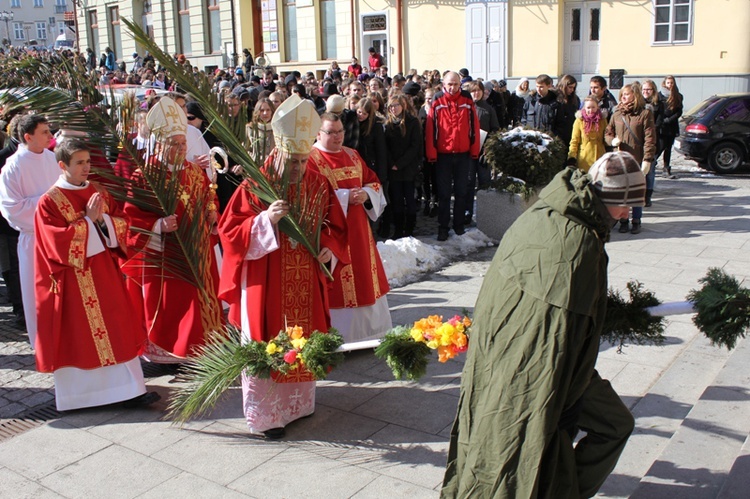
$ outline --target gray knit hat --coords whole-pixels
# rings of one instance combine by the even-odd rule
[[[592,165],[588,172],[592,179],[594,187],[605,205],[612,206],[643,207],[645,202],[646,181],[639,164],[631,154],[626,152],[611,152],[604,155]]]

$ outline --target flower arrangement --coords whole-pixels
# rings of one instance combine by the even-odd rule
[[[457,315],[446,321],[441,316],[433,315],[414,322],[413,326],[397,326],[390,331],[375,350],[375,355],[386,360],[396,379],[402,379],[417,380],[425,374],[428,360],[431,350],[438,350],[438,361],[445,362],[468,349],[468,331],[472,323],[468,316],[461,317]]]
[[[331,370],[343,362],[344,355],[336,350],[344,343],[341,335],[332,327],[327,334],[316,330],[306,336],[302,328],[296,326],[288,327],[268,342],[258,341],[242,342],[240,329],[228,325],[225,330],[213,332],[204,346],[197,348],[196,355],[183,365],[179,380],[187,385],[176,389],[171,395],[167,415],[180,423],[211,410],[224,392],[232,386],[243,372],[251,376],[262,378],[285,376],[304,369],[316,380],[324,379]]]

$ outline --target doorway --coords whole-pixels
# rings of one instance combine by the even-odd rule
[[[591,74],[596,74],[600,73],[599,62],[599,54],[601,23],[601,1],[567,1],[565,5],[564,54],[563,68],[565,73],[574,75]]]
[[[466,28],[468,40],[467,47],[467,67],[472,77],[487,79],[503,79],[506,75],[507,6],[506,1],[490,0],[477,1],[466,5]]]

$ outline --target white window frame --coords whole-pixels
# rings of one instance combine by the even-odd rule
[[[693,44],[694,4],[695,0],[653,0],[652,3],[654,9],[652,19],[652,46],[679,45]],[[688,33],[686,40],[674,40],[675,25],[687,25]],[[687,21],[675,21],[677,7],[684,7],[687,6],[689,12]],[[657,9],[669,9],[669,21],[665,22],[657,23]],[[668,26],[668,40],[657,40],[657,27]]]
[[[43,0],[33,0],[33,6],[36,8],[43,8],[44,6]]]
[[[11,8],[21,8],[20,0],[11,0],[10,5]]]
[[[12,25],[13,25],[14,33],[14,39],[17,40],[25,40],[24,26],[23,22],[13,22]]]
[[[47,27],[47,23],[43,21],[39,22],[38,20],[35,24],[36,30],[36,39],[39,40],[47,40],[47,34],[48,32]]]

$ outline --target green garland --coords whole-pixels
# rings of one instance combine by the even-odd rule
[[[388,333],[374,352],[378,358],[385,359],[386,363],[391,369],[395,378],[400,380],[405,378],[414,381],[425,375],[431,350],[424,342],[415,342],[410,333],[411,326],[396,326]]]
[[[333,328],[326,334],[314,330],[307,339],[300,342],[300,334],[291,328],[287,331],[281,331],[278,336],[269,342],[255,341],[243,343],[240,329],[228,325],[224,330],[212,332],[206,344],[197,349],[196,356],[189,359],[178,378],[179,382],[185,382],[186,386],[175,389],[170,397],[167,416],[181,423],[210,411],[218,401],[223,393],[233,385],[243,372],[253,377],[268,378],[274,373],[285,375],[303,367],[317,379],[325,379],[328,373],[343,362],[344,354],[335,350],[343,344],[342,336]]]
[[[712,344],[726,347],[732,349],[740,338],[744,338],[750,326],[750,290],[742,287],[737,279],[727,274],[720,268],[710,268],[706,276],[698,281],[704,285],[700,290],[691,290],[687,298],[693,303],[698,313],[693,317],[694,324],[711,340]]]
[[[664,333],[666,325],[666,318],[653,316],[644,309],[661,304],[652,292],[643,290],[643,285],[636,281],[631,281],[626,284],[630,300],[625,300],[618,291],[610,288],[608,292],[608,304],[601,338],[616,346],[619,354],[625,343],[662,345],[665,339]]]

